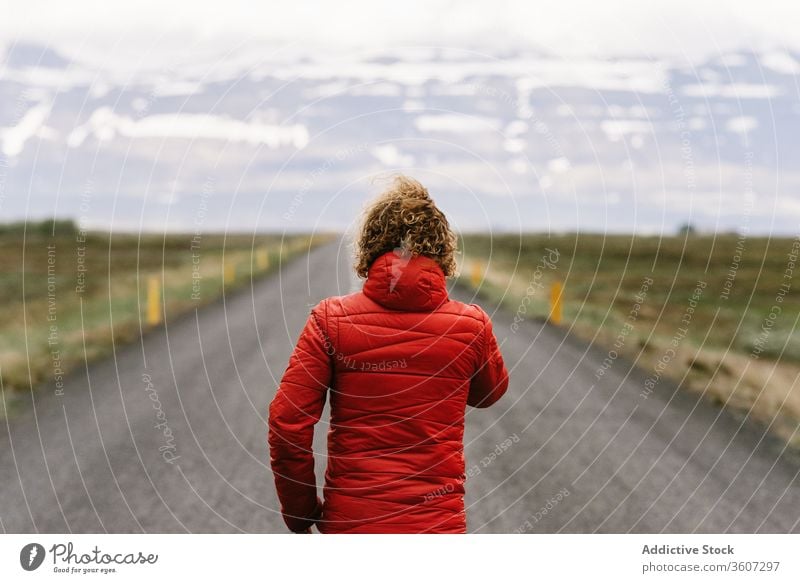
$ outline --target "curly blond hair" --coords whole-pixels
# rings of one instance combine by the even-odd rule
[[[355,270],[359,277],[366,278],[371,265],[380,255],[393,250],[400,249],[413,255],[422,255],[435,260],[447,277],[456,275],[455,255],[457,247],[457,238],[450,228],[447,219],[431,198],[427,190],[420,182],[407,176],[396,175],[389,188],[376,198],[365,210],[356,244],[356,257]]]

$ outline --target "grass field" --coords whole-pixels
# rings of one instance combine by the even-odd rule
[[[656,237],[625,235],[566,234],[555,236],[538,235],[510,236],[468,235],[463,238],[462,281],[515,312],[515,321],[548,316],[550,288],[554,281],[562,282],[563,324],[581,337],[608,349],[608,357],[597,374],[598,379],[620,365],[620,355],[637,363],[649,375],[642,394],[659,389],[660,378],[669,377],[689,390],[700,391],[714,402],[758,419],[795,446],[800,446],[800,334],[797,327],[800,314],[800,266],[796,266],[800,239],[750,238],[736,235]]]
[[[4,395],[12,397],[44,382],[58,391],[65,375],[84,362],[107,356],[115,345],[133,340],[158,320],[172,318],[183,312],[215,300],[223,293],[250,283],[252,279],[279,267],[280,263],[322,241],[324,237],[265,235],[143,235],[80,231],[70,222],[0,225],[0,377]],[[149,302],[159,299],[148,316]]]

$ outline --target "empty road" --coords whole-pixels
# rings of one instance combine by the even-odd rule
[[[267,408],[310,306],[326,296],[350,293],[355,283],[349,272],[349,252],[338,243],[315,250],[252,286],[146,334],[140,342],[117,347],[113,357],[70,375],[62,397],[47,385],[34,392],[34,402],[7,422],[0,435],[0,532],[284,532],[268,464],[265,417]],[[640,396],[645,374],[618,360],[599,382],[594,376],[606,354],[601,348],[589,347],[550,326],[528,320],[512,332],[512,315],[488,308],[512,377],[508,394],[490,410],[467,410],[467,486],[468,528],[473,532],[800,532],[800,461],[784,452],[780,441],[662,380],[648,398]],[[318,476],[323,476],[325,418],[317,430]],[[454,298],[471,300],[464,290],[454,290]]]

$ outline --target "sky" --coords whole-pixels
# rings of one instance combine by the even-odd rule
[[[203,168],[218,163],[218,147],[227,157],[221,166],[232,183],[218,182],[219,191],[246,193],[240,219],[246,220],[276,168],[288,164],[272,215],[291,205],[308,172],[345,145],[371,139],[369,146],[314,185],[323,201],[332,185],[351,184],[349,173],[417,166],[463,179],[490,198],[498,176],[519,182],[506,189],[515,195],[491,201],[495,216],[521,212],[501,205],[531,204],[525,216],[536,217],[543,193],[550,195],[547,222],[566,229],[584,226],[573,215],[593,224],[605,213],[619,223],[601,228],[671,229],[698,205],[712,229],[737,229],[743,212],[733,201],[749,188],[741,176],[753,174],[758,201],[753,228],[763,231],[795,229],[800,207],[796,197],[800,174],[793,162],[800,148],[800,103],[796,98],[800,66],[800,2],[721,0],[630,1],[404,0],[400,2],[294,0],[290,2],[214,1],[0,0],[0,51],[19,42],[47,45],[74,61],[63,71],[5,71],[0,61],[0,83],[28,88],[11,106],[0,109],[0,188],[42,197],[37,203],[0,198],[0,210],[16,217],[32,204],[44,214],[53,200],[59,212],[74,212],[68,197],[76,197],[87,180],[101,191],[127,186],[129,200],[141,195],[162,205],[152,211],[160,216],[167,206],[188,222],[192,217],[190,196],[203,189]],[[658,103],[652,94],[676,91],[693,133],[692,177],[674,133],[677,116],[668,102]],[[458,72],[476,70],[504,91],[494,96],[459,84]],[[491,161],[486,167],[444,150],[443,141]],[[216,83],[226,75],[246,81],[218,99]],[[697,175],[699,184],[688,204],[680,204],[682,190]],[[466,118],[495,132],[490,137],[463,126]],[[558,139],[536,133],[540,115]],[[752,143],[757,155],[745,169],[743,149]],[[534,113],[518,106],[538,90]],[[123,181],[115,163],[138,178]],[[356,120],[372,115],[368,133]],[[354,199],[340,214],[350,216],[358,201]],[[563,202],[575,191],[590,198]],[[136,180],[150,173],[158,170],[147,185]],[[632,218],[617,211],[624,207],[636,210]],[[723,210],[730,215],[724,224],[717,224]],[[754,66],[743,53],[758,54]],[[599,159],[585,153],[600,147]],[[343,217],[324,218],[339,226]],[[96,165],[94,147],[104,158]]]
[[[162,60],[191,40],[224,52],[245,41],[347,49],[371,46],[431,45],[482,48],[493,51],[529,49],[570,56],[671,55],[691,61],[729,50],[782,46],[800,50],[796,23],[800,22],[800,2],[763,0],[756,3],[739,0],[676,0],[659,3],[627,0],[581,1],[568,0],[546,1],[403,0],[398,2],[302,0],[271,2],[187,0],[122,2],[105,0],[19,0],[12,2],[0,1],[0,42],[24,39],[53,44],[74,54],[97,54],[100,47],[120,57],[153,53]]]

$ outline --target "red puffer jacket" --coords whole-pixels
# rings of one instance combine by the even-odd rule
[[[312,310],[269,410],[269,441],[272,467],[285,521],[291,531],[303,531],[315,523],[322,533],[465,533],[463,432],[466,405],[488,407],[505,393],[509,378],[488,317],[480,307],[449,300],[442,270],[432,259],[419,256],[408,258],[392,252],[380,256],[372,265],[362,292],[324,300]],[[312,447],[313,432],[330,389],[331,423],[328,435],[328,456],[323,505],[318,498]]]

